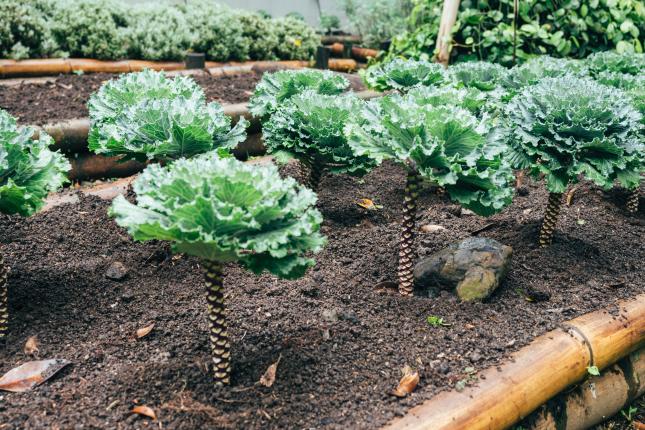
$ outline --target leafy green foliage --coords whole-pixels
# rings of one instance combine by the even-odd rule
[[[415,88],[408,92],[409,96],[414,99],[416,104],[423,105],[441,106],[450,105],[460,107],[469,111],[476,116],[480,117],[483,115],[488,99],[485,93],[474,88],[456,88],[452,86],[444,86],[440,87],[421,87]]]
[[[601,186],[610,188],[617,179],[624,187],[631,188],[637,186],[643,165],[639,158],[645,149],[643,142],[638,137],[642,115],[632,106],[628,95],[621,91],[597,83],[590,79],[566,76],[559,78],[544,78],[539,84],[525,88],[507,105],[506,112],[510,136],[511,159],[516,168],[529,168],[533,175],[545,174],[546,186],[550,192],[563,193],[569,183],[575,183],[581,175]]]
[[[608,51],[594,54],[585,59],[585,63],[593,74],[604,72],[622,73],[634,75],[641,75],[645,73],[645,54],[636,54],[631,52],[625,53],[620,53],[613,51]]]
[[[181,60],[189,49],[207,54],[207,59],[216,61],[245,60],[297,59],[308,60],[321,40],[312,27],[293,17],[276,19],[227,7],[208,0],[183,0],[179,2],[148,2],[131,6],[122,0],[1,0],[0,5],[0,57],[22,58],[43,56],[56,57],[67,56],[106,59],[118,59],[128,55],[134,58],[153,60]]]
[[[545,2],[541,0],[528,0],[519,2],[518,17],[514,36],[514,0],[496,0],[485,2],[462,1],[453,32],[453,61],[486,60],[507,65],[513,65],[514,51],[517,61],[522,62],[536,55],[546,54],[556,57],[583,58],[594,52],[616,49],[620,52],[643,52],[642,42],[645,31],[645,8],[641,0],[585,0],[562,2]],[[438,32],[443,0],[418,0],[408,20],[409,31],[394,38],[389,55],[416,58],[429,57],[433,55]]]
[[[600,372],[597,366],[588,366],[587,369],[588,374],[592,376],[600,376]]]
[[[259,273],[265,270],[285,278],[296,278],[301,276],[307,268],[313,266],[315,260],[305,257],[305,252],[321,250],[326,240],[319,233],[322,216],[314,207],[317,198],[313,192],[299,185],[291,178],[281,179],[276,167],[244,164],[232,158],[220,158],[213,152],[189,159],[181,159],[166,167],[150,165],[134,183],[133,188],[137,195],[137,205],[132,204],[120,195],[113,203],[110,212],[120,226],[125,227],[134,239],[141,241],[157,239],[171,241],[176,251],[214,261],[225,262],[238,261],[253,272]]]
[[[127,32],[130,45],[128,52],[130,57],[151,60],[182,60],[191,44],[192,36],[189,30],[189,25],[184,16],[180,11],[172,7],[161,7],[154,3],[144,3],[133,8],[131,22]]]
[[[245,130],[248,122],[242,118],[232,130],[230,118],[224,115],[222,107],[216,102],[207,104],[202,90],[192,79],[185,77],[167,78],[164,72],[147,71],[124,75],[103,85],[99,91],[92,95],[88,104],[92,126],[88,142],[89,149],[100,154],[140,160],[155,159],[167,160],[188,157],[220,147],[233,148],[245,138]]]
[[[390,40],[394,37],[407,29],[407,17],[412,10],[414,0],[341,0],[340,2],[352,26],[362,37],[363,45],[367,47],[380,48],[380,44]]]
[[[300,93],[307,89],[311,89],[322,95],[333,95],[342,93],[350,86],[346,78],[329,71],[307,70],[284,70],[273,73],[265,73],[255,89],[254,93],[249,101],[249,110],[255,117],[265,117],[275,111],[279,105],[295,95]]]
[[[335,96],[321,95],[312,90],[307,90],[300,94],[296,95],[277,109],[263,126],[264,141],[269,152],[283,151],[308,162],[312,160],[322,167],[334,173],[347,173],[355,175],[365,174],[374,167],[374,162],[366,156],[356,156],[348,145],[344,132],[344,127],[355,112],[361,109],[362,101],[353,95]]]
[[[51,27],[51,32],[57,46],[68,55],[74,57],[85,57],[101,59],[117,59],[125,57],[128,44],[127,26],[128,11],[122,3],[112,0],[57,0],[54,4],[52,17],[49,23]]]
[[[31,215],[43,206],[44,200],[48,193],[56,191],[67,181],[66,174],[71,168],[70,164],[60,153],[51,151],[47,147],[54,142],[51,137],[42,132],[37,140],[32,138],[34,131],[30,128],[18,128],[15,119],[6,112],[0,108],[0,211],[9,214]]]
[[[313,29],[300,19],[292,17],[286,17],[272,20],[278,40],[278,43],[274,50],[275,56],[280,59],[287,60],[309,59],[315,54],[317,47],[321,44],[320,38]]]
[[[406,91],[416,86],[438,86],[446,84],[449,80],[443,66],[439,64],[429,62],[425,60],[406,60],[397,58],[391,61],[374,65],[370,67],[364,75],[364,80],[370,88],[380,91],[393,89],[401,91]]]
[[[556,58],[548,56],[540,56],[531,59],[520,65],[515,66],[501,79],[501,83],[504,88],[513,94],[525,87],[536,84],[542,79],[546,77],[559,77],[570,74],[582,77],[588,73],[584,62],[579,60],[565,59]]]
[[[497,64],[483,61],[473,61],[475,62],[460,63],[452,66],[448,69],[451,77],[460,85],[478,89],[482,91],[492,91],[499,88],[501,79],[508,73],[507,69]]]
[[[481,215],[489,215],[498,211],[510,203],[513,193],[508,183],[512,180],[511,170],[502,160],[501,155],[505,148],[501,139],[502,135],[464,109],[452,105],[436,106],[426,104],[415,93],[404,96],[392,95],[368,102],[357,120],[349,124],[346,129],[350,146],[356,154],[371,157],[378,163],[388,159],[416,168],[422,176],[444,187],[452,199]]]
[[[340,29],[341,25],[340,20],[337,15],[331,15],[323,13],[320,14],[320,27],[324,33],[331,33],[332,31]]]
[[[446,327],[452,325],[445,322],[443,317],[441,317],[434,315],[429,315],[426,320],[428,324],[434,327]]]

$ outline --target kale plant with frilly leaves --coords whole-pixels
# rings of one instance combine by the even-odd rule
[[[361,109],[363,102],[354,95],[322,95],[313,90],[307,90],[291,98],[288,102],[281,104],[263,125],[263,137],[269,153],[286,152],[310,167],[310,187],[316,190],[324,170],[333,173],[346,173],[358,176],[365,174],[374,167],[374,162],[368,157],[355,155],[347,142],[344,132],[344,127],[353,115]]]
[[[222,106],[215,102],[206,104],[203,90],[189,77],[167,78],[163,72],[146,71],[127,75],[104,84],[98,92],[92,95],[88,104],[90,113],[91,127],[88,147],[93,151],[100,154],[144,161],[151,159],[166,160],[188,157],[222,147],[231,149],[244,140],[247,121],[242,119],[231,129],[231,118],[224,114]]]
[[[551,242],[561,203],[561,196],[569,184],[577,182],[580,175],[604,188],[610,188],[617,179],[624,187],[633,188],[638,183],[643,164],[640,158],[645,148],[638,135],[642,128],[641,115],[633,106],[628,95],[622,91],[599,84],[588,78],[565,76],[558,78],[545,78],[536,85],[527,87],[511,100],[506,109],[510,137],[511,159],[516,168],[529,169],[534,176],[544,175],[546,186],[550,194],[549,203],[540,235],[540,246],[548,246]]]
[[[413,290],[414,238],[418,191],[421,179],[428,179],[443,187],[453,200],[481,215],[489,215],[499,211],[511,202],[513,191],[508,185],[512,177],[511,169],[500,158],[504,150],[504,135],[465,109],[452,105],[434,106],[426,102],[422,95],[412,92],[406,96],[392,95],[368,102],[359,116],[346,127],[349,144],[356,154],[373,158],[377,164],[385,160],[393,160],[405,166],[407,171],[398,272],[400,293],[406,295],[411,294]]]
[[[607,51],[593,54],[588,57],[584,60],[591,73],[594,75],[603,71],[617,73],[624,73],[634,75],[641,75],[645,73],[645,54],[641,53],[635,53],[631,52],[619,53],[615,51]]]
[[[0,212],[8,214],[31,215],[41,208],[48,193],[56,191],[67,181],[66,174],[70,169],[70,165],[63,155],[47,149],[53,142],[52,138],[42,132],[37,140],[33,138],[34,130],[28,127],[22,128],[18,127],[14,118],[0,108]],[[8,329],[7,282],[9,268],[5,265],[0,252],[0,345],[4,343]]]
[[[349,86],[347,79],[342,76],[329,71],[307,70],[285,70],[272,73],[265,73],[255,89],[254,93],[249,101],[249,109],[253,116],[265,118],[275,111],[279,105],[295,95],[309,89],[314,90],[317,94],[326,95],[335,95],[344,92]]]
[[[246,164],[229,157],[220,157],[214,152],[188,159],[181,159],[168,166],[150,165],[134,183],[133,188],[137,195],[137,205],[130,203],[122,196],[117,197],[109,211],[119,225],[127,229],[134,239],[144,241],[156,239],[172,242],[174,251],[199,257],[205,270],[215,384],[222,385],[230,383],[230,345],[227,331],[225,298],[222,279],[224,263],[237,262],[255,273],[266,271],[288,279],[298,278],[315,263],[306,253],[320,251],[326,242],[319,232],[322,216],[315,208],[316,196],[313,192],[299,185],[291,178],[281,179],[274,165],[263,166]]]
[[[374,65],[370,67],[364,75],[364,80],[369,87],[378,91],[382,91],[394,89],[401,92],[405,92],[414,87],[421,86],[440,86],[448,83],[448,78],[445,70],[442,65],[423,60],[406,60],[398,58],[391,61]]]
[[[556,58],[545,56],[540,56],[531,59],[521,65],[517,65],[510,69],[500,80],[503,87],[513,96],[524,87],[536,84],[542,79],[546,77],[560,77],[568,74],[582,77],[587,75],[588,71],[584,62],[579,60]]]

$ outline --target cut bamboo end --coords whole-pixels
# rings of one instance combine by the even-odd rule
[[[493,367],[482,372],[477,386],[468,388],[461,392],[445,392],[412,409],[403,417],[388,424],[384,429],[431,430],[484,430],[505,429],[515,424],[562,391],[585,378],[588,366],[595,365],[601,369],[645,345],[645,293],[621,303],[606,310],[597,311],[572,320],[559,329],[547,333],[513,355],[511,360],[498,369]]]

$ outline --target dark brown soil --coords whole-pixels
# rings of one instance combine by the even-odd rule
[[[103,73],[79,75],[61,75],[53,82],[0,87],[0,108],[4,109],[17,117],[19,122],[25,124],[42,124],[58,120],[87,117],[88,113],[86,105],[90,95],[99,89],[103,82],[118,77],[119,75]],[[205,90],[207,101],[216,101],[227,104],[243,102],[247,101],[261,76],[257,74],[245,74],[215,78],[208,76],[197,76],[191,77]]]
[[[482,234],[514,247],[514,260],[506,281],[486,303],[460,303],[447,291],[436,298],[404,297],[379,282],[394,280],[404,172],[387,164],[362,180],[339,176],[323,179],[319,205],[325,217],[324,232],[330,239],[315,268],[299,281],[281,281],[269,275],[256,277],[235,266],[228,267],[225,283],[230,293],[230,320],[233,348],[233,387],[214,389],[208,369],[210,362],[203,287],[198,261],[184,256],[171,256],[163,243],[135,243],[105,215],[108,203],[90,197],[26,219],[1,217],[0,231],[5,259],[13,268],[9,281],[11,326],[7,349],[0,352],[0,374],[28,360],[22,348],[29,336],[39,336],[41,358],[66,358],[74,363],[31,394],[0,393],[0,429],[82,428],[157,428],[157,423],[128,413],[138,403],[154,408],[164,429],[233,428],[237,429],[278,428],[373,429],[440,391],[453,388],[460,380],[469,380],[470,368],[478,370],[501,363],[511,353],[563,321],[641,293],[645,283],[644,212],[629,218],[622,208],[625,196],[621,191],[603,192],[585,184],[576,190],[572,205],[564,208],[552,248],[539,250],[534,244],[547,195],[540,184],[529,183],[510,208],[488,219],[466,214],[428,188],[422,195],[420,224],[442,224],[447,230],[421,235],[417,243],[421,255],[436,251],[491,223]],[[406,365],[418,368],[422,378],[417,390],[405,400],[389,395]],[[106,268],[117,260],[127,265],[130,274],[121,282],[105,278]],[[276,381],[271,389],[255,385],[269,365],[280,358]],[[533,289],[551,293],[547,301],[527,302],[525,294]],[[370,212],[355,204],[360,198],[370,198],[383,208]],[[430,315],[442,316],[449,327],[432,328],[425,320]],[[152,334],[135,341],[136,330],[154,322]]]

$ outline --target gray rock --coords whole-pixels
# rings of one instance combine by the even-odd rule
[[[339,319],[339,314],[337,309],[326,309],[322,311],[322,319],[327,322],[337,322]]]
[[[125,278],[128,274],[128,270],[124,264],[118,261],[114,261],[108,268],[105,273],[106,277],[113,280],[121,280]]]
[[[422,259],[416,266],[414,271],[415,283],[419,288],[435,288],[456,289],[457,294],[463,301],[480,300],[486,298],[499,286],[509,269],[512,253],[512,248],[489,238],[477,237],[470,237],[460,242],[454,243],[443,250]]]

